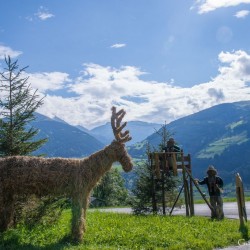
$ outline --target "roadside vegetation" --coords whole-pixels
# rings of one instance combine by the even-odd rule
[[[237,202],[237,198],[235,197],[230,197],[226,198],[223,198],[223,202],[225,203],[226,202]],[[196,203],[194,204],[202,204],[206,202],[202,199],[197,199],[193,201]],[[245,197],[245,201],[248,202],[250,201],[250,195],[249,197]]]
[[[43,219],[34,226],[20,224],[14,229],[8,230],[7,232],[0,234],[0,249],[23,250],[29,249],[33,250],[42,249],[113,249],[167,249],[171,250],[186,249],[209,249],[220,248],[231,245],[237,245],[239,240],[243,238],[239,230],[239,221],[226,219],[222,221],[212,220],[206,217],[162,216],[157,215],[141,216],[94,211],[89,210],[87,216],[87,229],[83,243],[78,245],[69,242],[70,224],[71,211],[67,209],[63,211],[59,220],[54,223],[50,223],[49,217]],[[245,236],[245,242],[249,239]],[[248,221],[248,228],[250,224]]]

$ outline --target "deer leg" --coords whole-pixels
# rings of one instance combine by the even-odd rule
[[[5,231],[13,224],[14,218],[14,198],[12,193],[10,192],[5,192],[0,202],[0,230],[1,232]]]
[[[86,209],[85,201],[84,201],[86,197],[78,197],[80,196],[73,198],[72,203],[72,230],[71,235],[72,233],[72,238],[74,241],[81,242],[83,238],[83,235],[85,231],[86,227],[85,223]]]

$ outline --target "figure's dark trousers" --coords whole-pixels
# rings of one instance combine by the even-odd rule
[[[214,218],[218,219],[222,219],[224,218],[223,205],[223,201],[221,196],[210,196],[210,203],[213,208],[213,211],[211,213],[211,218],[214,219]]]

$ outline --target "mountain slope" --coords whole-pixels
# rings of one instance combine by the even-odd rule
[[[49,118],[40,114],[36,113],[36,120],[32,122],[32,126],[39,129],[40,131],[37,138],[48,138],[48,142],[35,152],[34,151],[34,155],[40,154],[44,154],[48,157],[84,157],[89,155],[99,150],[105,146],[95,138],[73,126],[70,125],[65,122],[60,121]]]
[[[225,104],[221,104],[175,121],[167,125],[167,129],[174,134],[175,139],[184,151],[184,154],[190,153],[192,158],[193,168],[195,174],[202,176],[209,164],[214,164],[219,170],[222,176],[227,180],[234,178],[233,173],[238,172],[245,176],[250,181],[250,157],[250,101]],[[134,157],[145,157],[146,141],[157,148],[160,142],[160,138],[158,134],[154,133],[142,142],[134,145],[129,148],[130,154]]]
[[[132,121],[127,123],[127,125],[124,130],[129,130],[132,137],[132,140],[129,142],[125,144],[127,145],[131,145],[137,142],[141,141],[151,134],[155,132],[155,130],[158,130],[161,126],[160,124],[143,122],[139,121]],[[112,131],[111,124],[110,122],[103,125],[95,128],[91,130],[90,129],[90,134],[94,136],[103,143],[105,144],[109,144],[114,138],[113,132]]]

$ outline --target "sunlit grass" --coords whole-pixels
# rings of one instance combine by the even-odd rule
[[[87,231],[85,235],[84,242],[76,246],[69,241],[70,225],[70,219],[71,215],[70,210],[65,210],[59,221],[53,225],[47,224],[45,221],[34,227],[29,229],[24,225],[20,225],[15,229],[9,230],[1,235],[0,249],[29,249],[33,250],[42,249],[167,249],[171,250],[178,249],[213,249],[217,247],[224,247],[230,245],[237,245],[238,240],[242,238],[239,228],[239,221],[226,219],[222,221],[213,221],[207,217],[163,216],[137,216],[126,214],[108,213],[95,211],[88,212],[87,217]]]

